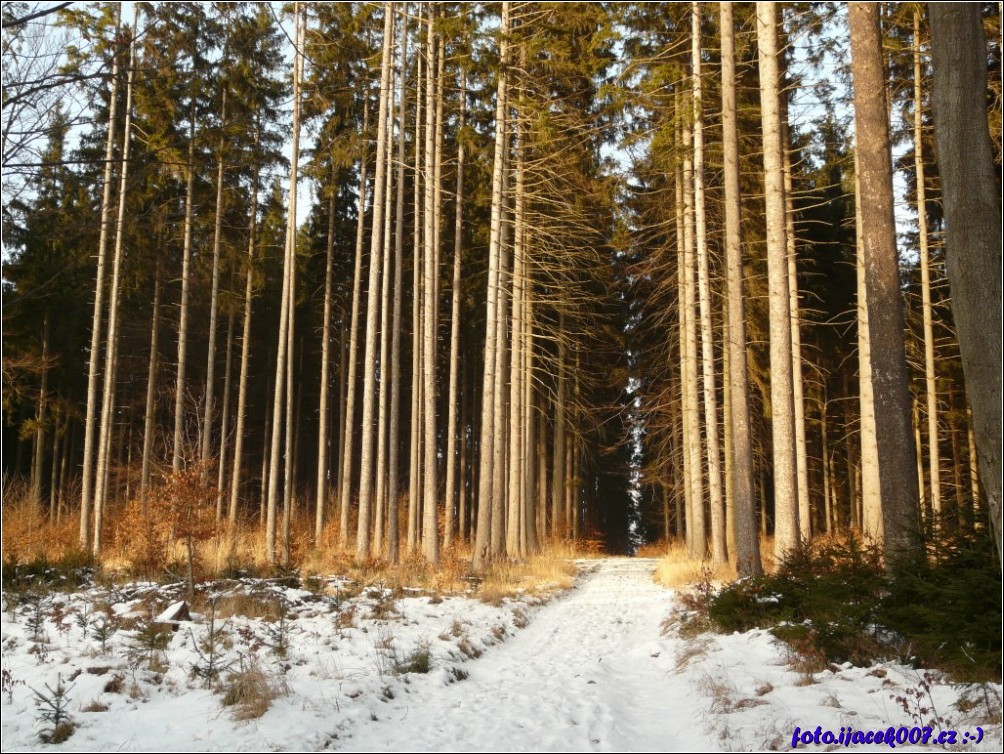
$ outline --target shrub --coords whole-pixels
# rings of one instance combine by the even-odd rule
[[[1002,581],[990,527],[977,530],[942,528],[938,537],[928,539],[923,552],[894,562],[889,569],[888,595],[884,598],[879,613],[880,622],[908,640],[911,656],[907,658],[915,663],[942,668],[960,680],[973,682],[1000,679],[1002,669],[1001,655],[1002,637]]]
[[[745,579],[725,587],[709,599],[708,616],[715,627],[723,631],[742,631],[767,627],[790,648],[802,668],[820,667],[827,661],[866,664],[877,659],[894,658],[945,670],[961,681],[979,681],[1001,678],[1001,643],[1002,583],[989,526],[979,530],[941,527],[937,538],[929,537],[921,550],[883,567],[880,552],[853,539],[802,546],[792,552],[774,574]]]
[[[722,630],[743,631],[757,627],[782,626],[774,634],[805,659],[825,658],[837,662],[865,663],[882,653],[876,633],[876,619],[881,599],[887,587],[877,548],[863,546],[858,540],[850,539],[845,542],[833,542],[817,545],[804,545],[792,551],[775,574],[745,579],[727,587],[711,598],[708,611],[711,621]]]

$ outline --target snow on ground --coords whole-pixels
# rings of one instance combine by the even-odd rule
[[[192,668],[207,672],[207,615],[191,614],[160,650],[150,620],[178,599],[180,589],[141,584],[55,596],[33,603],[4,596],[2,750],[220,751],[224,750],[593,751],[791,750],[793,731],[882,730],[895,725],[919,730],[933,719],[932,743],[898,748],[1000,750],[1000,685],[975,688],[995,705],[988,725],[978,706],[963,712],[952,705],[968,690],[932,679],[929,694],[921,672],[894,664],[859,669],[848,665],[810,674],[793,668],[783,647],[767,631],[687,637],[663,626],[674,607],[674,593],[652,582],[653,560],[615,558],[582,562],[577,587],[544,605],[533,596],[489,606],[473,597],[447,597],[353,585],[333,578],[307,591],[253,580],[218,586],[266,616],[217,619],[221,690],[211,691]],[[35,691],[51,699],[60,679],[68,687],[66,707],[76,729],[63,744],[41,744],[51,703],[38,703]],[[261,694],[239,694],[249,687],[277,694],[261,717],[248,717]],[[933,740],[943,728],[957,731],[958,746],[936,747]],[[280,619],[274,608],[280,599],[289,607]],[[982,727],[982,742],[962,741]],[[837,748],[813,743],[798,748]],[[120,626],[111,634],[100,626]]]

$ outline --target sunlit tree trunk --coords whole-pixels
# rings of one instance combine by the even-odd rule
[[[454,251],[452,285],[451,323],[448,400],[445,499],[446,514],[444,532],[444,547],[449,548],[452,544],[454,525],[454,510],[456,503],[457,451],[458,431],[457,425],[460,340],[460,311],[462,295],[462,272],[464,180],[465,144],[462,135],[458,144],[456,190]],[[458,132],[462,134],[465,127],[466,107],[466,72],[462,72],[460,82],[460,107],[458,119]]]
[[[395,226],[393,302],[393,315],[391,353],[391,394],[388,466],[388,521],[387,530],[389,563],[396,564],[399,559],[399,519],[398,512],[401,382],[401,328],[403,297],[405,170],[407,98],[407,83],[405,74],[408,55],[408,25],[406,15],[402,20],[400,66],[401,70],[399,116],[396,211]]]
[[[857,262],[856,266],[859,381],[859,394],[860,500],[855,498],[855,509],[861,513],[852,517],[867,538],[877,541],[881,540],[883,531],[879,482],[879,463],[875,432],[875,411],[871,373],[871,354],[868,321],[867,293],[865,289],[862,250],[861,209],[861,197],[857,167],[860,161],[855,153],[855,198]]]
[[[370,265],[367,295],[367,317],[364,346],[363,405],[360,452],[360,474],[359,515],[357,525],[356,558],[363,562],[370,557],[370,530],[373,508],[374,473],[382,473],[382,469],[374,469],[374,435],[377,392],[376,387],[376,354],[380,293],[381,260],[383,245],[387,160],[387,123],[391,96],[390,73],[394,47],[394,3],[385,3],[384,8],[384,28],[380,94],[377,124],[377,143],[372,226],[370,249]]]
[[[237,520],[238,501],[241,483],[249,374],[254,280],[254,251],[256,242],[259,169],[257,154],[259,135],[259,128],[256,123],[254,147],[255,161],[252,171],[251,198],[248,226],[248,248],[246,266],[240,373],[238,392],[233,460],[233,465],[230,482],[228,517],[228,528],[233,533]]]
[[[779,71],[776,33],[777,25],[777,4],[772,2],[757,3],[757,37],[759,52],[761,113],[764,145],[764,174],[766,207],[771,387],[770,393],[773,435],[773,456],[775,531],[775,555],[781,560],[797,545],[799,534],[796,468],[790,309],[786,246],[782,132],[779,113]]]
[[[433,565],[439,560],[437,516],[438,485],[436,415],[436,347],[438,331],[437,271],[438,245],[436,206],[439,202],[440,186],[435,177],[442,170],[436,161],[437,111],[437,101],[441,87],[436,70],[436,57],[437,41],[435,35],[436,19],[435,6],[430,6],[430,14],[427,26],[427,60],[425,155],[425,167],[427,179],[425,186],[425,247],[423,277],[423,433],[423,552],[427,561]]]
[[[191,266],[191,254],[194,213],[195,156],[195,107],[193,102],[191,113],[188,140],[187,175],[185,201],[185,213],[183,238],[180,311],[178,328],[177,367],[175,391],[173,450],[172,469],[177,472],[183,468],[185,461],[185,440],[184,433],[187,351]]]
[[[422,83],[424,55],[416,54],[416,95],[414,131],[413,232],[413,257],[412,272],[413,294],[412,319],[412,379],[409,475],[407,549],[411,554],[417,549],[420,535],[420,491],[422,487],[422,388],[423,382],[420,378],[422,361],[423,345],[422,329],[423,321],[420,303],[422,299],[422,223],[418,221],[422,216],[422,205],[424,172],[421,168],[423,113]],[[421,23],[423,4],[418,5],[418,39],[421,39]]]
[[[88,380],[82,472],[82,482],[79,541],[82,548],[87,549],[90,543],[90,518],[94,487],[94,469],[95,448],[100,400],[98,384],[98,376],[101,348],[101,335],[104,305],[105,271],[108,239],[113,219],[112,212],[112,169],[114,153],[119,78],[118,53],[113,55],[108,125],[106,141],[97,265],[89,358]],[[119,16],[121,8],[116,8],[115,34],[118,39],[120,26]]]
[[[314,538],[316,543],[320,542],[325,522],[327,493],[329,488],[328,477],[329,444],[330,380],[331,316],[332,312],[334,261],[334,242],[336,211],[336,202],[338,187],[336,181],[337,177],[336,164],[333,158],[329,186],[325,270],[324,297],[321,331],[321,367],[318,418],[318,439]]]
[[[159,258],[155,266],[154,284],[154,292],[151,319],[151,328],[150,351],[144,419],[144,433],[141,474],[141,500],[145,509],[150,482],[155,426],[155,407],[157,378],[161,291],[161,268]]]
[[[478,445],[479,459],[476,538],[472,565],[475,570],[483,571],[492,557],[498,554],[491,551],[492,493],[495,428],[496,421],[501,422],[501,417],[494,416],[494,406],[489,390],[495,384],[498,365],[497,320],[501,316],[500,305],[500,269],[503,252],[501,248],[503,218],[505,153],[508,148],[507,130],[508,40],[510,21],[510,2],[502,2],[500,61],[496,102],[495,129],[495,148],[492,177],[492,191],[485,354],[482,384],[484,396],[481,409],[480,441]]]
[[[930,504],[935,520],[939,519],[941,512],[940,467],[937,394],[936,385],[935,348],[931,292],[930,256],[927,213],[926,183],[923,144],[923,117],[921,43],[920,37],[921,9],[918,5],[914,10],[914,39],[913,62],[914,84],[914,113],[913,130],[915,160],[919,250],[921,273],[927,425],[930,486]]]
[[[705,209],[703,91],[701,63],[701,15],[699,2],[692,2],[692,74],[693,78],[692,99],[693,111],[695,244],[698,267],[698,285],[702,357],[702,380],[710,512],[712,561],[717,564],[726,563],[725,519],[724,502],[721,477],[721,457],[718,432],[718,404],[715,372],[709,262]]]
[[[228,312],[227,326],[224,383],[224,391],[221,409],[221,427],[220,446],[217,479],[217,502],[216,519],[218,523],[223,519],[224,495],[230,426],[230,412],[232,377],[233,340],[234,332],[234,311]]]
[[[49,367],[49,349],[50,315],[47,307],[43,320],[40,389],[36,411],[36,419],[31,480],[31,504],[37,513],[41,513],[41,501],[42,475],[44,460],[45,427],[48,417],[46,412],[48,395]]]
[[[797,254],[790,140],[789,133],[786,94],[780,97],[783,152],[785,219],[785,235],[790,319],[791,324],[792,376],[795,436],[796,471],[800,537],[807,542],[812,535],[806,439],[805,403],[802,371],[801,324],[797,268]]]
[[[300,52],[298,48],[294,51],[293,140],[283,272],[283,283],[280,310],[280,322],[276,362],[272,417],[267,504],[266,513],[266,552],[269,563],[275,563],[276,557],[275,549],[280,477],[279,471],[281,456],[286,455],[287,476],[293,459],[287,452],[289,445],[282,442],[284,429],[289,429],[288,417],[293,408],[291,400],[291,383],[287,378],[291,353],[293,325],[291,316],[295,308],[296,193],[297,179],[297,165],[299,146],[299,96]],[[299,3],[294,8],[294,27],[299,35]],[[288,510],[288,481],[284,478],[283,492],[287,502],[283,509]]]
[[[702,560],[707,556],[707,529],[704,500],[703,449],[700,427],[700,420],[698,328],[699,320],[697,304],[696,257],[696,235],[694,205],[693,130],[684,126],[682,135],[683,159],[683,223],[684,273],[682,292],[686,346],[686,358],[683,365],[684,389],[688,392],[685,407],[685,447],[689,457],[691,504],[688,509],[687,530],[689,550],[692,557]]]
[[[347,388],[343,421],[339,481],[339,540],[342,548],[348,547],[349,511],[351,499],[356,407],[359,320],[361,297],[361,284],[363,264],[367,183],[367,156],[365,145],[360,160],[358,199],[351,312],[349,331]],[[369,136],[369,101],[367,96],[363,105],[363,134]]]
[[[110,447],[114,425],[114,393],[117,371],[117,359],[119,302],[122,260],[124,255],[125,215],[131,135],[131,124],[136,38],[139,16],[137,12],[134,22],[127,79],[125,119],[124,123],[119,192],[111,281],[109,292],[109,307],[108,330],[97,469],[97,484],[94,505],[94,522],[92,552],[96,557],[101,552],[103,515],[107,496],[107,483]]]
[[[1001,562],[1004,525],[1002,518],[1002,331],[1001,306],[1001,216],[1000,189],[994,174],[994,155],[989,136],[986,109],[987,83],[987,60],[981,6],[967,3],[928,3],[932,42],[935,131],[947,231],[947,265],[955,320],[973,421],[972,426],[978,456],[980,478]]]
[[[882,542],[887,556],[913,548],[917,530],[917,487],[904,342],[904,320],[896,247],[888,116],[886,109],[881,37],[877,5],[870,3],[853,3],[849,5],[856,134],[861,201],[862,253],[866,294],[876,441],[882,463],[879,475],[883,528]]]
[[[204,483],[208,478],[208,468],[211,451],[212,420],[215,410],[215,374],[217,323],[219,300],[220,257],[222,233],[224,164],[226,138],[221,134],[218,155],[216,197],[212,255],[211,293],[207,357],[207,364],[204,413],[200,455],[202,466],[200,473]],[[226,89],[223,88],[220,121],[223,127],[226,123]],[[223,466],[223,457],[221,452],[219,463]]]
[[[391,233],[393,189],[393,149],[388,141],[387,156],[383,244],[381,252],[381,303],[379,336],[380,340],[380,376],[378,392],[377,423],[377,435],[373,548],[378,553],[382,552],[384,542],[387,501],[387,478],[393,473],[387,463],[388,452],[387,448],[390,418],[388,414],[390,383],[391,379],[390,372],[391,325],[392,318],[391,285],[393,274],[392,238]],[[396,88],[395,72],[391,69],[391,99]],[[387,123],[389,141],[393,136],[392,122]],[[391,101],[389,112],[393,109]]]
[[[737,124],[733,9],[732,2],[722,2],[720,6],[722,57],[722,107],[725,193],[725,224],[728,303],[727,309],[729,362],[727,376],[730,400],[729,418],[726,423],[726,434],[731,438],[735,551],[733,555],[739,576],[751,576],[762,572],[755,509],[751,431],[749,412],[749,391],[746,357],[746,337],[741,238],[741,213],[738,129]]]

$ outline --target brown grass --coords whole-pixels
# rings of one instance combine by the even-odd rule
[[[499,560],[492,564],[478,587],[478,597],[484,602],[490,604],[501,604],[504,599],[513,598],[526,593],[545,595],[551,592],[571,588],[576,571],[574,564],[560,554],[545,552],[520,561],[508,560]]]
[[[236,720],[245,720],[261,718],[270,707],[274,699],[289,692],[285,682],[279,678],[271,677],[258,667],[254,666],[241,672],[232,674],[228,680],[224,692],[222,704],[232,708],[233,715]]]
[[[684,543],[673,543],[657,564],[654,576],[655,582],[668,587],[675,588],[692,584],[706,580],[719,583],[734,581],[737,576],[735,568],[732,564],[728,564],[712,567],[708,561],[701,561],[691,558]]]
[[[4,479],[3,488],[3,504],[2,549],[4,561],[9,563],[28,562],[44,558],[54,561],[79,551],[79,520],[74,514],[64,515],[57,524],[49,520],[47,506],[35,506],[30,503],[28,486],[21,480]]]
[[[401,562],[393,566],[380,557],[358,562],[354,552],[355,525],[350,518],[349,550],[341,546],[338,520],[332,520],[314,543],[312,505],[301,499],[296,504],[291,521],[289,563],[305,578],[337,575],[350,581],[358,590],[376,584],[389,588],[409,587],[425,590],[431,595],[469,593],[473,588],[486,602],[495,602],[527,592],[541,595],[572,586],[575,572],[571,559],[601,556],[601,540],[587,534],[577,542],[554,538],[542,542],[543,553],[519,561],[499,560],[483,577],[471,573],[472,545],[463,541],[441,551],[438,566],[430,567],[420,553],[407,554],[402,530]],[[161,579],[168,575],[181,576],[187,554],[184,540],[174,537],[156,514],[134,502],[127,504],[111,504],[106,512],[101,565],[105,577]],[[5,480],[3,504],[3,554],[5,561],[22,563],[44,558],[51,560],[78,551],[79,511],[69,510],[57,526],[28,504],[27,486],[20,480]],[[216,579],[244,572],[251,576],[272,575],[277,570],[269,561],[257,515],[252,515],[230,530],[225,520],[216,525],[212,535],[194,543],[194,564],[196,580]],[[257,614],[269,607],[253,604],[254,599],[235,597],[235,604],[220,608],[231,614]],[[406,520],[406,499],[402,499],[402,520]],[[283,561],[281,529],[278,559]]]

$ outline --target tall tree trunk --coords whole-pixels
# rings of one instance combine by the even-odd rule
[[[218,155],[217,184],[212,258],[212,275],[207,360],[205,399],[201,449],[201,465],[200,474],[204,483],[208,478],[208,469],[212,445],[211,439],[215,397],[215,374],[217,323],[219,303],[220,256],[222,232],[224,165],[226,138],[221,134]],[[221,113],[221,126],[226,127],[226,88],[222,93]],[[219,465],[223,464],[222,451],[219,458]]]
[[[305,37],[306,10],[298,3],[294,3],[294,50],[293,111],[290,180],[287,219],[287,231],[288,257],[290,264],[286,367],[286,389],[284,490],[283,499],[283,564],[288,567],[290,560],[290,529],[296,472],[298,428],[299,402],[294,413],[294,395],[302,396],[302,391],[297,393],[293,365],[295,338],[297,235],[297,200],[301,102],[300,95],[303,72],[303,41]],[[302,373],[302,351],[301,347],[300,366],[295,373]]]
[[[423,341],[422,332],[423,322],[421,305],[422,297],[422,224],[419,220],[422,216],[422,205],[424,173],[421,167],[423,139],[423,99],[422,94],[423,72],[423,55],[416,53],[416,96],[414,128],[413,237],[412,281],[413,285],[412,324],[412,374],[409,475],[407,548],[410,555],[417,549],[420,535],[419,528],[420,491],[422,487],[422,381],[419,377],[421,373],[423,353]],[[424,4],[420,4],[418,10],[418,37],[421,41],[421,19]]]
[[[182,285],[181,293],[177,348],[177,367],[175,393],[172,469],[179,472],[185,464],[185,441],[184,432],[185,410],[185,377],[187,361],[187,333],[188,329],[191,253],[194,213],[195,153],[195,106],[193,101],[191,108],[188,140],[187,171],[181,281]]]
[[[393,148],[388,142],[385,196],[384,229],[382,252],[380,327],[380,373],[377,414],[377,437],[373,550],[378,553],[382,552],[384,539],[387,502],[387,479],[392,473],[387,463],[388,450],[387,446],[390,420],[388,413],[390,382],[391,312],[391,282],[393,275],[392,238],[391,233],[393,189]],[[391,69],[391,99],[396,88],[395,70]],[[388,122],[388,139],[392,139],[393,123]],[[389,110],[389,119],[393,122],[392,105],[392,100]]]
[[[360,175],[358,199],[350,328],[349,332],[347,389],[342,437],[339,479],[339,540],[343,549],[348,547],[349,515],[349,504],[351,498],[356,409],[359,318],[360,310],[365,228],[365,214],[367,187],[367,156],[365,145],[360,160]],[[369,99],[365,97],[363,107],[363,135],[368,138],[369,126]]]
[[[1001,296],[1001,208],[986,115],[986,50],[980,5],[961,3],[929,3],[934,70],[933,91],[935,130],[947,230],[947,261],[952,300],[968,394],[972,410],[975,441],[979,456],[979,467],[1000,561],[1004,556],[1002,552],[1002,406],[1001,345],[1002,341]]]
[[[683,300],[686,346],[686,358],[683,366],[684,386],[687,391],[687,399],[685,411],[686,451],[689,456],[691,504],[688,510],[687,532],[690,555],[702,561],[707,557],[707,529],[704,500],[704,485],[702,469],[703,451],[700,428],[700,407],[698,365],[698,325],[696,266],[696,233],[694,211],[693,130],[684,126],[682,136],[683,160],[683,236],[684,258]]]
[[[94,523],[92,553],[96,556],[101,553],[103,516],[106,499],[110,443],[114,425],[114,390],[117,372],[117,361],[119,297],[125,226],[125,214],[130,146],[133,82],[135,62],[136,32],[140,14],[137,10],[131,38],[129,69],[127,74],[126,105],[120,175],[119,195],[111,282],[109,292],[109,312],[104,385],[99,443],[97,479],[98,483],[94,505]]]
[[[511,357],[509,367],[509,429],[508,510],[506,530],[506,549],[510,556],[520,557],[524,556],[521,517],[521,509],[524,503],[525,450],[522,446],[525,436],[523,397],[524,357],[524,331],[528,323],[523,319],[526,276],[524,237],[524,201],[525,197],[524,146],[525,132],[520,124],[521,111],[514,118],[513,137],[516,142],[514,225],[513,240],[513,262],[511,316]]]
[[[248,225],[248,244],[243,316],[240,376],[238,387],[238,402],[236,418],[233,464],[229,494],[228,525],[231,535],[235,531],[242,472],[245,427],[250,358],[252,312],[253,306],[253,284],[254,250],[256,245],[259,171],[257,155],[259,138],[259,127],[256,122],[254,140],[254,161],[251,184],[251,200]]]
[[[407,15],[402,14],[400,67],[401,71],[399,112],[397,182],[394,253],[393,309],[390,378],[391,382],[388,469],[388,519],[387,530],[388,560],[393,565],[399,561],[399,515],[398,504],[399,476],[401,381],[401,331],[403,296],[405,173],[406,142],[407,90],[406,72],[408,55],[408,28]]]
[[[721,458],[718,430],[717,392],[715,374],[709,262],[708,255],[705,207],[703,109],[703,97],[701,63],[701,20],[700,3],[695,1],[692,5],[692,68],[693,84],[692,95],[693,115],[695,240],[698,266],[698,284],[702,356],[702,380],[707,458],[707,470],[710,506],[712,562],[718,565],[727,562],[724,503],[721,476]]]
[[[459,362],[460,354],[460,311],[462,295],[462,267],[465,145],[463,135],[466,113],[466,71],[462,71],[460,80],[458,132],[460,136],[458,142],[455,217],[454,253],[452,283],[451,324],[448,399],[445,499],[446,514],[444,532],[444,548],[449,548],[452,544],[454,521],[453,511],[456,504],[457,450],[458,430],[457,426]]]
[[[510,19],[510,2],[503,2],[501,12],[500,61],[496,102],[495,132],[495,148],[492,177],[491,223],[490,230],[485,353],[482,384],[483,394],[481,413],[480,439],[478,446],[479,459],[476,538],[472,566],[477,571],[483,571],[495,554],[491,549],[492,493],[492,466],[495,455],[495,423],[502,418],[494,415],[494,403],[490,398],[489,388],[495,384],[498,365],[497,321],[501,314],[500,306],[501,290],[500,266],[503,253],[501,246],[504,209],[504,172],[508,147],[507,130],[507,103]]]
[[[287,369],[291,353],[292,330],[291,315],[295,308],[294,280],[295,276],[297,163],[299,148],[299,94],[300,52],[298,46],[294,51],[293,137],[286,233],[284,248],[283,281],[280,309],[280,317],[271,422],[271,434],[266,511],[266,555],[270,565],[276,562],[276,536],[279,490],[279,474],[280,460],[286,448],[282,442],[284,419],[294,409],[288,399]],[[294,25],[299,35],[299,3],[294,5]],[[287,470],[293,459],[287,454],[286,458]],[[288,486],[284,483],[284,495]]]
[[[801,348],[801,326],[797,266],[797,255],[790,139],[788,121],[787,95],[783,93],[780,97],[783,152],[782,150],[784,182],[786,256],[791,327],[792,377],[795,437],[796,473],[800,536],[803,541],[808,541],[812,535],[808,471],[808,457],[806,445],[806,427]]]
[[[325,281],[321,331],[321,367],[318,418],[318,440],[314,536],[315,544],[320,543],[325,521],[325,508],[328,489],[329,430],[328,425],[330,410],[330,366],[331,320],[333,292],[335,222],[336,218],[337,178],[336,165],[333,154],[329,189],[326,246]]]
[[[872,385],[867,296],[865,285],[862,245],[861,206],[860,182],[858,172],[859,158],[855,152],[855,190],[856,244],[857,262],[856,266],[859,388],[860,501],[856,495],[853,510],[861,512],[852,516],[852,526],[860,526],[863,536],[876,541],[881,541],[883,530],[879,481],[879,459],[875,433],[875,407]]]
[[[40,388],[36,414],[36,421],[31,481],[31,504],[36,513],[41,513],[42,474],[44,462],[45,425],[48,421],[47,410],[49,370],[48,368],[49,352],[50,315],[47,307],[43,319],[41,366]]]
[[[729,366],[727,378],[730,389],[730,410],[725,432],[731,439],[735,534],[735,550],[733,554],[739,576],[752,576],[762,572],[755,512],[752,447],[749,411],[749,391],[746,356],[746,337],[741,238],[741,203],[739,185],[739,153],[736,96],[733,3],[725,1],[719,5],[722,46],[722,107],[724,156],[726,260],[728,297],[727,320]]]
[[[144,434],[141,476],[141,500],[145,511],[150,483],[155,425],[155,406],[157,378],[161,288],[161,267],[159,257],[155,266],[154,282],[154,294],[151,318],[150,354],[144,420]]]
[[[111,283],[108,289],[108,332],[104,363],[104,387],[101,405],[101,423],[97,454],[97,484],[94,502],[94,534],[90,550],[95,556],[101,553],[101,527],[107,495],[107,483],[111,435],[114,430],[114,392],[118,361],[118,292],[120,287],[122,255],[122,239],[126,233],[126,201],[129,178],[130,141],[133,125],[133,80],[136,64],[136,31],[139,27],[140,13],[137,12],[133,25],[133,33],[130,45],[129,71],[126,81],[126,120],[122,128],[122,142],[121,165],[118,178],[118,215],[115,221],[115,242],[113,258],[111,264]]]
[[[423,507],[423,550],[426,560],[431,564],[438,563],[437,499],[438,489],[436,430],[436,346],[438,331],[437,282],[438,240],[436,210],[440,195],[440,186],[436,176],[442,171],[436,160],[436,141],[438,126],[436,121],[438,92],[440,88],[439,76],[434,73],[437,65],[435,56],[437,47],[435,32],[436,21],[435,6],[431,6],[427,26],[427,64],[425,158],[426,181],[425,188],[425,248],[423,278],[423,431],[424,480],[422,501]]]
[[[87,549],[90,543],[90,517],[94,488],[94,466],[96,434],[100,401],[98,385],[98,376],[104,303],[105,271],[108,239],[112,223],[112,169],[114,153],[119,79],[118,53],[113,54],[108,125],[106,141],[101,210],[101,220],[98,245],[97,265],[89,358],[88,379],[82,471],[82,482],[79,541],[82,548]],[[119,38],[121,9],[116,7],[115,38]]]
[[[226,477],[226,465],[230,427],[230,412],[232,377],[232,368],[234,325],[235,316],[233,310],[228,313],[227,326],[224,378],[224,391],[221,410],[221,428],[219,458],[217,474],[217,500],[216,519],[217,523],[222,522],[225,493],[224,492]]]
[[[855,128],[860,170],[862,242],[875,418],[876,440],[882,462],[879,478],[883,526],[883,544],[888,557],[913,547],[917,529],[917,489],[913,440],[910,423],[910,406],[903,334],[905,329],[896,250],[888,118],[884,95],[884,77],[877,5],[870,3],[852,3],[849,8],[855,112]]]
[[[694,473],[691,467],[691,445],[690,420],[692,413],[690,407],[691,387],[687,383],[689,366],[688,343],[689,319],[686,304],[687,259],[686,250],[686,235],[684,211],[684,172],[682,164],[678,164],[674,176],[675,200],[675,236],[677,248],[677,289],[679,378],[679,442],[677,446],[683,473],[683,490],[682,501],[685,514],[678,518],[678,528],[687,545],[688,552],[692,552],[692,540],[693,528],[692,513],[695,495],[693,483]],[[677,143],[682,140],[682,127],[677,125]]]
[[[757,3],[757,36],[759,51],[761,111],[764,146],[764,171],[766,212],[770,339],[771,401],[773,444],[775,555],[780,561],[798,544],[799,534],[797,495],[790,308],[788,279],[783,172],[783,148],[779,109],[779,74],[777,40],[777,4],[772,2]]]
[[[923,124],[922,71],[920,48],[921,9],[918,5],[914,10],[914,42],[913,61],[914,83],[914,140],[919,249],[921,274],[926,401],[930,487],[930,502],[935,521],[941,516],[940,466],[934,335],[931,293],[930,256],[927,216],[926,184],[922,134]]]
[[[376,378],[375,369],[380,289],[381,261],[383,244],[387,159],[387,121],[391,96],[390,73],[394,47],[394,4],[390,2],[384,5],[384,28],[380,96],[377,125],[377,144],[369,274],[367,296],[367,316],[364,351],[363,402],[361,447],[359,510],[357,529],[356,556],[361,562],[370,558],[370,527],[373,509],[374,465],[374,426],[376,403]],[[376,469],[374,473],[382,473],[383,469]]]

